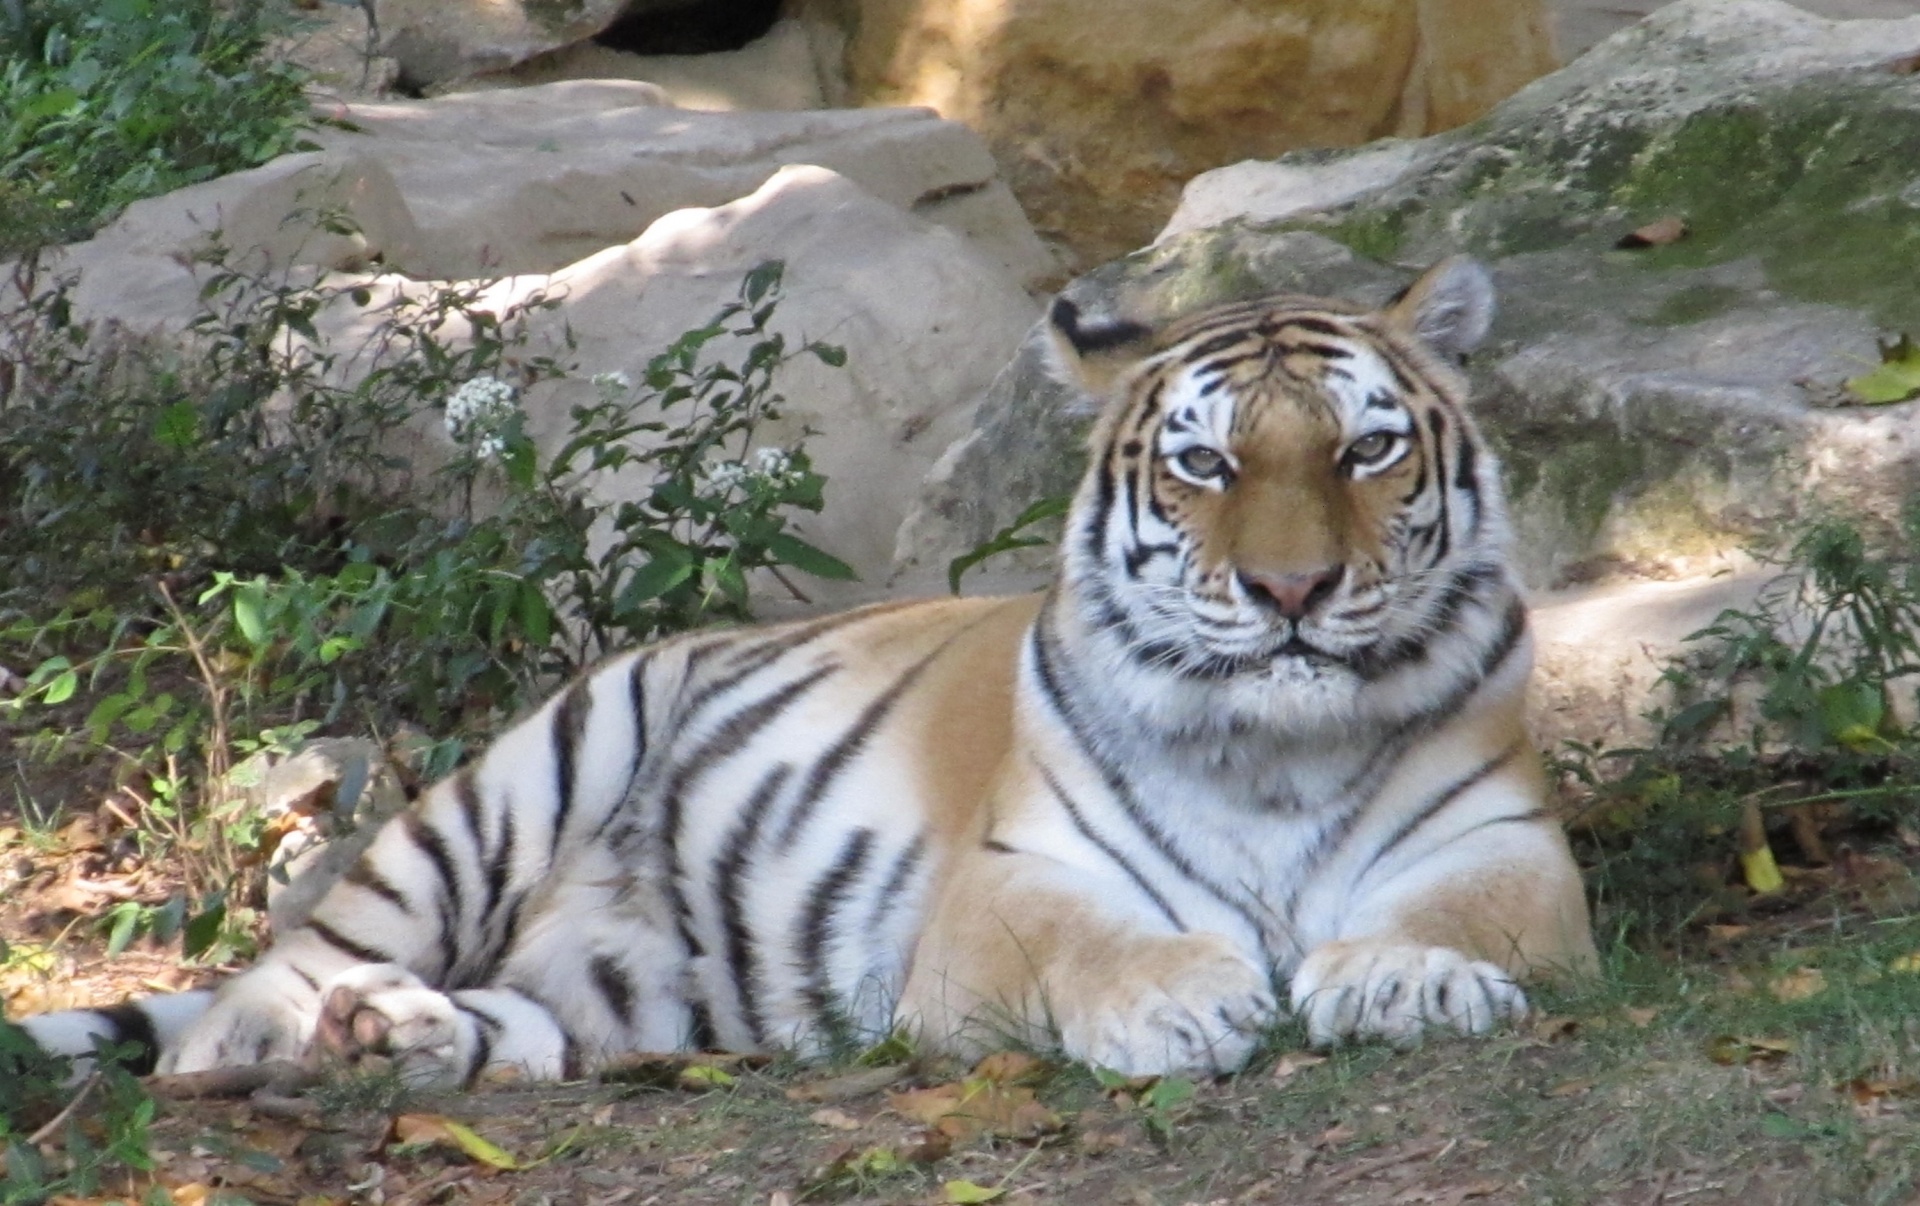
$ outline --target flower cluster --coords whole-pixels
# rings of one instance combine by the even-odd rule
[[[768,446],[755,449],[745,461],[726,460],[706,465],[701,474],[706,493],[716,495],[725,493],[735,488],[753,489],[757,486],[774,489],[782,488],[792,483],[796,476],[790,454],[784,449]]]
[[[444,417],[448,433],[458,441],[470,443],[476,456],[485,459],[497,458],[505,450],[504,433],[509,422],[518,412],[514,387],[492,376],[482,376],[465,381],[449,398],[446,404]]]
[[[616,370],[597,374],[590,379],[603,399],[609,401],[617,401],[632,391],[633,385],[631,377],[623,371]]]

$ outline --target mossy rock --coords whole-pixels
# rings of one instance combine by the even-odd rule
[[[1468,250],[1491,264],[1503,307],[1490,340],[1471,363],[1481,420],[1506,461],[1524,570],[1536,586],[1577,578],[1595,561],[1682,559],[1766,540],[1814,508],[1892,515],[1920,480],[1920,403],[1845,407],[1843,383],[1876,361],[1876,337],[1895,329],[1920,335],[1920,20],[1826,22],[1776,0],[1682,0],[1527,88],[1474,125],[1431,138],[1237,165],[1196,179],[1162,242],[1075,281],[1068,291],[1086,309],[1165,319],[1215,301],[1277,288],[1376,300],[1438,257]],[[1043,375],[1035,339],[985,400],[970,445],[954,450],[901,539],[902,563],[929,563],[983,540],[1036,497],[1069,489],[1082,464],[1066,395]],[[1677,241],[1622,247],[1638,227],[1679,218],[1687,233]]]

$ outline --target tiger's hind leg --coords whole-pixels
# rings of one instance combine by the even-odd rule
[[[674,1050],[686,1047],[693,1028],[685,952],[658,893],[610,843],[583,852],[521,932],[485,986],[441,992],[399,965],[358,965],[335,977],[323,989],[314,1039],[317,1048],[332,1058],[360,1066],[389,1065],[416,1087],[455,1087],[469,1083],[489,1068],[505,1068],[532,1080],[573,1078],[625,1052]]]

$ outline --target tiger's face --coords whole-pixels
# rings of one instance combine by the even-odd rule
[[[1504,531],[1493,467],[1461,405],[1464,383],[1446,362],[1484,334],[1492,302],[1484,272],[1468,260],[1444,262],[1388,309],[1374,313],[1314,299],[1274,298],[1212,310],[1136,341],[1136,354],[1101,382],[1098,365],[1124,346],[1108,330],[1091,333],[1056,305],[1055,324],[1080,353],[1084,381],[1112,398],[1092,441],[1096,455],[1070,525],[1066,568],[1089,604],[1090,623],[1115,632],[1138,664],[1182,678],[1288,684],[1330,706],[1391,669],[1441,624],[1461,581],[1500,575]]]

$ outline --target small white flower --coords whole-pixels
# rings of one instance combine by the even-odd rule
[[[501,433],[518,410],[514,386],[489,375],[466,380],[448,399],[445,406],[444,419],[449,434],[456,440],[470,442],[476,455],[484,459],[497,458],[505,449]]]
[[[777,482],[783,480],[787,475],[791,466],[791,461],[787,451],[777,447],[761,447],[754,452],[754,467],[757,474],[762,477]]]
[[[605,397],[611,398],[623,395],[631,391],[633,387],[632,379],[623,371],[616,370],[597,374],[591,380],[597,390]]]
[[[726,492],[741,484],[748,476],[747,468],[738,461],[722,461],[705,466],[702,471],[702,477],[707,492],[715,494]]]

